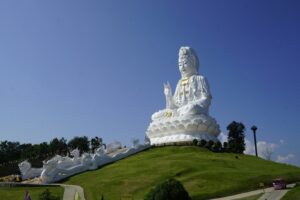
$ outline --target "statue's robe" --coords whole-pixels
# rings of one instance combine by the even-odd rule
[[[212,97],[211,96],[208,82],[204,76],[198,75],[191,75],[193,76],[183,79],[182,79],[178,82],[173,99],[174,104],[178,109],[177,111],[179,115],[192,114],[208,114],[208,109],[211,102]]]
[[[174,96],[172,97],[171,108],[164,109],[157,112],[152,115],[152,120],[154,120],[162,117],[166,117],[174,116],[172,117],[190,115],[208,114],[208,110],[212,99],[210,92],[209,86],[206,78],[200,75],[193,75],[189,77],[181,79],[177,84]]]

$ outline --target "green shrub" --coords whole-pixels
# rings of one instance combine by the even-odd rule
[[[212,150],[215,152],[220,152],[221,150],[222,145],[221,142],[217,141],[219,142],[215,142],[212,146]]]
[[[147,194],[144,200],[191,200],[187,192],[184,188],[180,182],[175,179],[171,178],[162,183],[158,185]]]
[[[196,139],[193,140],[193,145],[195,145],[196,146],[198,142],[198,140]]]
[[[225,142],[223,144],[223,150],[226,151],[228,150],[228,144],[229,143]]]
[[[203,139],[199,141],[201,142],[200,143],[199,146],[204,147],[207,143],[207,141]]]
[[[205,147],[208,149],[211,149],[214,144],[214,141],[210,140],[206,143]]]
[[[39,195],[39,200],[60,200],[60,197],[54,196],[50,193],[49,189],[47,189]]]

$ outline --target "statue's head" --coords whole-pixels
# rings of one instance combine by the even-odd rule
[[[75,158],[81,157],[80,156],[80,152],[77,147],[76,149],[72,150],[70,154],[72,156]]]
[[[179,59],[178,57],[179,68],[182,78],[186,78],[191,76],[194,75],[198,74],[199,62],[198,58],[195,51],[190,47],[181,47],[179,50]]]
[[[18,165],[19,168],[22,174],[26,172],[31,169],[31,164],[26,160],[24,161],[19,164]]]

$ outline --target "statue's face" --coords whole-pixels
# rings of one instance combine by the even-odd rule
[[[193,59],[191,55],[185,54],[180,53],[179,56],[179,68],[182,78],[186,78],[191,76],[197,74],[196,66],[193,65],[195,65],[192,59]]]

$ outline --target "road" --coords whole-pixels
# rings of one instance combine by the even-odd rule
[[[74,200],[74,199],[76,192],[77,192],[80,198],[80,200],[85,200],[84,193],[84,192],[83,188],[77,185],[73,185],[59,184],[54,184],[56,185],[60,185],[58,186],[64,187],[64,193],[63,200]]]
[[[289,190],[290,189],[287,189],[283,190],[272,190],[274,191],[264,193],[258,200],[280,200]]]
[[[211,199],[212,200],[234,200],[247,197],[256,195],[260,194],[264,194],[258,199],[261,200],[280,200],[289,190],[295,186],[295,184],[290,184],[286,186],[289,189],[281,190],[274,190],[273,187],[267,188],[263,190],[263,189],[253,191],[239,194],[226,197]]]

